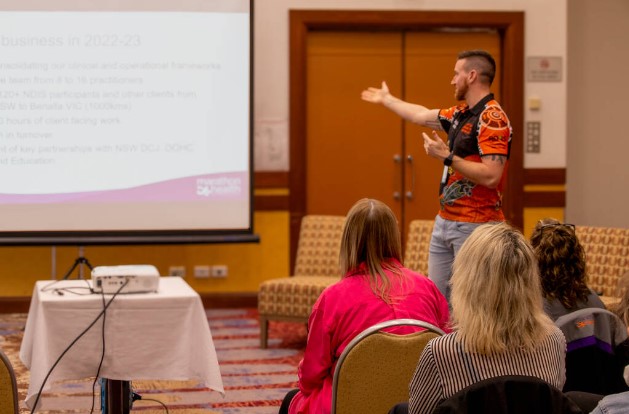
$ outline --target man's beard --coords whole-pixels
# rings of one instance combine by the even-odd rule
[[[468,86],[466,83],[462,83],[461,87],[455,87],[455,92],[454,96],[457,101],[462,101],[464,100],[468,90]]]

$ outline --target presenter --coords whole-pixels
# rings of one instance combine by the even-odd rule
[[[362,100],[382,105],[406,120],[433,129],[431,135],[422,133],[426,154],[443,162],[444,168],[440,188],[440,210],[436,217],[430,245],[428,274],[449,302],[451,269],[454,258],[463,243],[476,227],[484,223],[505,221],[502,209],[502,196],[506,180],[507,164],[510,152],[512,129],[507,116],[490,90],[496,71],[495,59],[487,52],[482,50],[470,50],[459,53],[454,68],[454,75],[451,82],[456,100],[462,102],[457,106],[444,109],[429,109],[424,106],[406,102],[391,95],[385,82],[378,88],[370,87],[362,92]],[[448,135],[448,142],[444,143],[435,131],[445,131]]]

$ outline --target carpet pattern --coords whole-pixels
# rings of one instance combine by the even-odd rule
[[[225,390],[225,397],[202,386],[197,381],[132,381],[133,389],[144,398],[133,403],[132,411],[144,414],[165,413],[164,408],[158,403],[146,399],[155,399],[165,404],[171,414],[182,414],[212,413],[219,414],[276,414],[283,398],[288,391],[297,387],[297,364],[302,357],[306,341],[306,325],[284,322],[270,322],[269,327],[269,348],[264,350],[259,348],[259,327],[256,309],[213,309],[207,311],[208,320],[217,353]],[[47,409],[37,413],[89,413],[92,403],[92,384],[94,377],[75,381],[60,381],[52,384],[52,389],[43,395]],[[29,382],[29,373],[19,359],[19,350],[26,318],[25,314],[0,314],[0,347],[12,362],[18,381],[20,404],[20,413],[30,413],[23,402]],[[97,386],[95,412],[100,412],[98,387]]]

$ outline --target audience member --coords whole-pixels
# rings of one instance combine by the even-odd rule
[[[603,397],[595,408],[590,414],[625,414],[629,412],[629,391],[620,393],[613,394]]]
[[[587,286],[587,273],[584,249],[577,238],[574,225],[562,223],[552,218],[546,218],[538,222],[531,236],[531,243],[537,257],[544,299],[544,309],[553,321],[562,316],[574,311],[585,308],[606,308],[597,294]]]
[[[618,289],[615,295],[620,298],[620,301],[610,306],[610,310],[616,314],[624,323],[628,328],[628,335],[629,333],[629,271],[626,271],[621,277],[618,284]]]
[[[620,301],[610,306],[610,310],[616,314],[623,322],[627,327],[627,331],[629,335],[629,270],[621,276],[618,285],[617,295],[620,299]],[[629,386],[629,365],[627,365],[624,370],[624,374],[623,376],[625,381]]]
[[[369,199],[361,199],[350,209],[343,232],[340,253],[341,281],[325,289],[313,307],[308,324],[308,339],[303,359],[298,367],[299,389],[288,393],[280,408],[280,413],[304,413],[323,414],[331,412],[331,394],[334,368],[337,361],[347,344],[364,329],[384,321],[401,318],[420,319],[435,325],[448,332],[449,311],[447,302],[431,280],[404,267],[401,263],[401,241],[397,220],[390,208],[380,201]],[[402,334],[412,332],[417,329],[408,327],[391,331]]]
[[[454,260],[452,282],[452,325],[454,332],[431,340],[424,349],[410,386],[409,412],[413,414],[431,413],[439,403],[464,388],[481,380],[504,375],[525,375],[539,378],[561,390],[565,380],[565,340],[563,334],[543,311],[540,281],[534,252],[521,233],[506,224],[485,224],[477,228],[465,242]]]

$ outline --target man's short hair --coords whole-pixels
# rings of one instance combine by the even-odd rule
[[[495,61],[491,54],[484,50],[469,50],[458,53],[458,60],[465,59],[465,66],[466,70],[476,70],[480,78],[490,85],[493,83],[496,71],[496,66]]]

